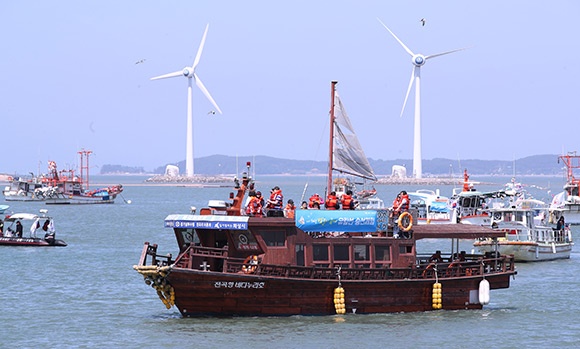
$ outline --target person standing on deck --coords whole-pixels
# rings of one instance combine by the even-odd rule
[[[18,237],[22,237],[23,233],[23,227],[20,221],[18,220],[16,223],[16,236]]]
[[[283,195],[281,190],[278,186],[274,186],[271,190],[270,198],[268,199],[266,207],[268,211],[268,216],[273,217],[277,217],[284,216],[283,207]]]
[[[335,210],[340,209],[340,204],[335,192],[333,191],[328,195],[327,199],[325,203],[325,208],[328,210]]]
[[[285,216],[287,218],[295,219],[295,212],[296,206],[294,205],[294,201],[291,199],[289,199],[287,204],[284,210]]]
[[[351,190],[347,190],[345,194],[342,195],[341,199],[342,209],[345,210],[354,210],[356,207],[356,203],[352,196],[352,192]]]

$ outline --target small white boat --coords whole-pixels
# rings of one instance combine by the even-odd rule
[[[562,192],[554,196],[550,205],[550,223],[556,223],[563,214],[568,224],[576,225],[580,224],[580,180],[575,176],[574,171],[580,169],[580,156],[576,155],[576,151],[559,157],[558,162],[562,161],[566,166],[566,171],[567,179]]]
[[[444,223],[449,224],[451,219],[449,204],[449,198],[441,195],[438,189],[436,191],[425,189],[420,189],[416,191],[408,193],[411,203],[410,202],[411,208],[417,209],[418,213],[418,224],[439,224]]]
[[[63,240],[55,238],[56,231],[53,218],[46,215],[47,210],[41,208],[40,215],[29,213],[18,213],[6,216],[3,224],[3,228],[0,232],[0,245],[11,246],[27,246],[34,247],[57,246],[68,246]],[[45,234],[39,238],[38,234]]]
[[[0,214],[4,214],[6,210],[11,206],[7,205],[0,205]]]
[[[492,222],[491,225],[492,229],[506,232],[504,238],[498,238],[497,252],[507,255],[514,255],[515,261],[527,262],[553,260],[558,259],[569,259],[573,244],[571,232],[567,227],[561,230],[557,230],[545,225],[536,225],[534,209],[512,206],[502,208],[490,208],[488,211]],[[474,241],[474,246],[478,248],[481,252],[486,252],[491,253],[496,252],[493,239],[483,239]]]

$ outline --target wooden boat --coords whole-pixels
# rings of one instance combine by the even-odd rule
[[[557,230],[547,226],[536,224],[535,214],[534,209],[522,206],[513,205],[507,207],[487,209],[492,221],[492,228],[502,232],[504,236],[496,241],[490,238],[478,239],[474,244],[480,251],[485,252],[498,251],[503,254],[513,255],[516,261],[528,262],[541,261],[570,258],[571,251],[573,245],[571,231],[567,228]]]
[[[7,216],[4,221],[4,229],[0,234],[0,245],[13,246],[30,246],[34,247],[55,246],[68,246],[63,240],[57,239],[55,237],[54,219],[46,215],[47,210],[41,210],[41,215],[26,213],[18,213]],[[43,232],[44,237],[37,237],[37,231]],[[20,229],[16,227],[20,225]],[[41,220],[43,222],[41,227]]]
[[[386,210],[297,210],[294,218],[241,216],[241,209],[247,189],[252,181],[248,170],[231,194],[230,201],[210,201],[212,206],[200,210],[199,214],[176,214],[165,217],[165,227],[173,229],[179,250],[177,256],[159,252],[156,244],[145,242],[139,261],[134,267],[156,291],[168,309],[175,305],[183,316],[258,316],[325,315],[351,313],[413,312],[440,309],[480,309],[489,302],[489,290],[508,288],[512,277],[516,274],[513,257],[496,254],[472,254],[459,261],[454,258],[459,239],[470,239],[505,236],[503,232],[483,227],[457,224],[412,226],[407,238],[393,238],[393,221]],[[424,239],[451,239],[451,250],[440,259],[430,261],[431,253],[417,252],[417,241]]]
[[[120,194],[123,190],[123,186],[119,184],[114,186],[106,187],[93,190],[89,190],[89,156],[92,151],[80,150],[81,172],[80,176],[75,175],[75,170],[57,170],[57,166],[55,161],[48,161],[48,174],[37,176],[32,175],[32,178],[17,177],[12,180],[10,184],[2,191],[6,201],[40,201],[49,204],[105,204],[114,203],[116,196]]]

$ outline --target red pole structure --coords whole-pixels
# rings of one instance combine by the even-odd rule
[[[80,170],[81,184],[82,184],[84,188],[82,189],[88,190],[89,188],[89,155],[93,152],[91,151],[82,150],[78,152],[80,155]],[[84,158],[86,155],[86,166],[84,166]],[[84,174],[86,171],[86,175]]]
[[[331,81],[331,96],[330,115],[330,119],[329,156],[328,170],[327,189],[327,194],[332,191],[332,182],[333,160],[333,146],[334,130],[335,116],[334,112],[335,102],[335,93],[337,81]]]

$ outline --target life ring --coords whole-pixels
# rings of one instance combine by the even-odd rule
[[[408,212],[404,212],[399,216],[398,221],[398,225],[401,230],[405,232],[407,232],[410,230],[411,230],[413,223],[413,219],[412,215]],[[406,220],[408,221],[408,225],[406,226],[405,227],[403,221]]]
[[[436,265],[436,263],[433,263],[433,262],[429,264],[425,269],[422,274],[422,276],[424,279],[427,275],[427,272],[434,269]]]
[[[254,273],[257,267],[258,263],[258,259],[257,255],[249,255],[244,261],[242,266],[242,270],[244,273],[249,274]]]

